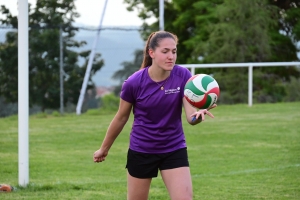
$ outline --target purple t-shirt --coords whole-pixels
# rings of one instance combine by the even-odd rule
[[[134,120],[130,136],[130,144],[129,148],[135,151],[146,153],[164,153],[169,152],[186,147],[185,137],[183,131],[181,118],[182,110],[182,101],[184,94],[184,87],[191,74],[189,70],[181,66],[175,65],[171,72],[167,81],[155,82],[151,79],[148,73],[149,67],[143,69],[136,72],[124,81],[121,92],[120,97],[133,105]],[[160,86],[164,84],[164,90],[161,90]]]

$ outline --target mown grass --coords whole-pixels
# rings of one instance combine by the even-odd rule
[[[257,104],[252,107],[245,105],[221,105],[212,111],[216,119],[206,118],[205,122],[196,126],[190,126],[184,120],[184,126],[188,148],[194,191],[194,199],[219,200],[264,199],[283,200],[300,199],[300,103]],[[70,114],[63,116],[52,115],[44,117],[30,116],[29,134],[30,150],[30,184],[25,188],[18,186],[18,121],[17,116],[0,119],[0,183],[7,183],[16,187],[16,191],[9,193],[0,193],[0,199],[52,199],[88,199],[122,200],[126,199],[126,173],[125,164],[132,118],[128,122],[114,144],[106,161],[100,164],[93,163],[92,157],[94,152],[100,145],[113,114],[97,115],[84,114],[79,116]],[[160,176],[152,181],[149,199],[154,200],[163,200],[170,199]]]

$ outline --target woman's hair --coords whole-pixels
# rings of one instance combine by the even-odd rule
[[[143,58],[143,62],[142,62],[140,70],[148,66],[152,65],[152,59],[149,54],[149,49],[153,49],[154,50],[159,46],[159,42],[163,39],[168,38],[173,38],[177,45],[178,40],[177,36],[175,34],[165,31],[158,31],[151,33],[148,38],[146,42],[146,43],[143,54],[144,54]]]

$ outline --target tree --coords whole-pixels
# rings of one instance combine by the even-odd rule
[[[268,30],[272,23],[276,24],[276,21],[270,17],[268,5],[262,0],[245,1],[233,0],[225,0],[224,3],[216,8],[216,15],[219,23],[213,24],[209,27],[209,42],[199,42],[194,46],[196,55],[201,56],[208,62],[224,62],[228,63],[233,62],[260,62],[268,60],[270,56],[270,50]],[[191,42],[195,42],[195,38],[191,38]]]
[[[297,47],[295,41],[298,35],[299,11],[299,1],[278,0],[274,4],[274,1],[258,0],[249,1],[229,0],[173,0],[171,1],[165,1],[165,29],[175,33],[179,38],[177,63],[215,63],[240,62],[293,61],[298,60],[297,55]],[[239,103],[247,101],[247,94],[243,91],[247,91],[247,71],[244,69],[202,69],[195,72],[200,73],[214,74],[220,85],[223,96],[228,97],[224,102],[231,103]],[[256,91],[261,95],[271,95],[274,102],[282,100],[285,92],[282,89],[282,81],[289,80],[289,76],[299,76],[299,72],[294,67],[284,68],[280,68],[255,68],[254,87]],[[147,24],[146,20],[149,16],[158,18],[158,1],[134,0],[124,0],[128,5],[129,10],[138,9],[140,18],[145,20],[144,27],[144,33],[147,33],[158,30],[158,20],[152,24]],[[277,8],[281,6],[285,8],[284,15],[281,10]],[[289,30],[284,33],[285,28]],[[257,83],[257,79],[262,82]]]
[[[214,23],[207,27],[208,31],[208,36],[207,40],[201,40],[201,38],[191,38],[189,42],[194,43],[194,55],[202,57],[204,62],[213,63],[231,63],[254,62],[261,62],[268,61],[271,55],[270,40],[268,31],[272,24],[276,24],[276,20],[271,18],[270,17],[272,9],[265,1],[259,0],[248,1],[228,0],[224,0],[224,3],[216,7],[215,12],[215,16],[218,20],[218,23]],[[225,68],[223,69],[214,70],[215,76],[221,86],[223,91],[225,91],[223,96],[225,101],[231,101],[234,103],[243,103],[247,102],[247,73],[247,68]]]
[[[298,0],[280,0],[274,1],[270,0],[270,3],[277,6],[279,9],[279,15],[278,15],[280,20],[278,21],[280,25],[280,30],[284,32],[284,34],[289,36],[295,44],[296,43],[300,41],[300,1]]]
[[[296,46],[300,36],[300,20],[299,16],[300,2],[291,0],[261,1],[257,0],[251,1],[225,0],[173,0],[171,1],[165,1],[165,29],[175,33],[180,38],[178,48],[179,52],[178,59],[178,63],[196,63],[229,62],[227,61],[242,62],[281,61],[297,60],[296,53],[297,51]],[[142,34],[145,40],[150,32],[158,30],[158,23],[159,13],[157,0],[124,0],[128,5],[127,9],[131,11],[135,9],[139,12],[139,17],[144,21]],[[289,49],[290,52],[285,51],[275,57],[274,53],[280,49],[286,44],[285,50]],[[158,20],[151,24],[146,22],[147,18],[154,18]],[[236,52],[232,52],[232,47],[237,46]],[[224,53],[224,57],[223,55],[214,56],[219,52]],[[282,42],[278,41],[280,38],[281,35]],[[220,43],[224,44],[220,49]],[[287,42],[292,39],[293,43]],[[219,43],[219,45],[214,46],[215,43]],[[231,57],[237,53],[238,56]]]
[[[177,62],[182,64],[189,63],[195,63],[195,60],[193,60],[192,54],[194,47],[191,45],[187,44],[188,40],[199,35],[196,35],[200,33],[204,36],[208,34],[204,27],[213,22],[216,22],[216,17],[213,16],[214,10],[218,4],[222,3],[224,0],[197,0],[199,1],[191,0],[173,0],[171,1],[165,1],[164,22],[165,26],[165,30],[175,33],[179,38]],[[157,0],[125,0],[123,1],[128,4],[127,10],[131,11],[135,9],[138,10],[139,14],[138,16],[144,21],[143,25],[143,29],[141,33],[145,41],[150,33],[159,29],[159,9]],[[149,18],[155,18],[158,20],[151,24],[150,24],[145,21]],[[198,26],[202,31],[196,32]]]
[[[74,0],[38,0],[34,9],[29,4],[29,24],[30,28],[29,35],[29,93],[30,105],[40,105],[42,109],[51,108],[55,109],[59,107],[60,103],[60,82],[59,75],[60,70],[59,61],[60,55],[59,36],[60,38],[59,29],[62,28],[63,32],[63,39],[64,71],[66,74],[64,80],[64,103],[77,103],[86,68],[87,63],[90,51],[78,52],[70,49],[76,49],[86,44],[86,42],[77,42],[73,38],[78,30],[72,27],[72,24],[79,15],[76,11]],[[17,102],[17,96],[18,67],[17,60],[17,32],[7,32],[5,43],[0,43],[0,96],[3,96],[9,102]],[[7,17],[0,20],[2,24],[15,28],[19,27],[17,17],[12,15],[6,7],[1,6],[1,13]],[[94,61],[89,79],[88,89],[95,86],[90,78],[102,67],[104,63],[99,54],[94,57]],[[81,56],[85,61],[83,66],[78,66],[78,60]]]
[[[296,61],[300,59],[297,55],[299,52],[299,45],[297,45],[300,40],[300,1],[281,0],[275,1],[269,0],[271,5],[275,5],[277,7],[276,12],[271,13],[273,18],[277,19],[276,25],[271,27],[269,31],[269,34],[271,38],[271,57],[270,61],[276,62],[285,61]],[[290,80],[290,76],[299,77],[300,75],[295,68],[290,67],[283,70],[278,68],[266,69],[261,69],[265,72],[269,72],[265,70],[269,70],[272,73],[282,77],[287,80]]]

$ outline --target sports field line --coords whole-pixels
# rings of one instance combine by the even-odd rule
[[[232,171],[227,173],[215,174],[196,174],[192,175],[193,178],[210,177],[214,177],[229,176],[233,175],[244,174],[259,173],[269,171],[278,171],[283,170],[289,168],[296,168],[300,167],[300,164],[292,164],[294,165],[289,165],[276,167],[272,168],[268,168],[250,169],[238,171]],[[126,182],[126,179],[122,180],[108,181],[100,181],[103,183],[123,182]],[[155,179],[162,179],[161,176],[159,176]]]
[[[192,175],[193,178],[210,177],[215,177],[228,176],[242,174],[259,173],[269,171],[276,171],[283,170],[289,168],[296,168],[300,167],[300,164],[292,164],[294,165],[289,165],[271,168],[270,168],[250,169],[238,171],[234,171],[226,173],[218,174],[196,174]],[[100,182],[105,184],[108,183],[126,183],[127,181],[125,177],[124,179],[110,180],[100,180]],[[80,181],[72,181],[67,183],[70,184],[80,185],[84,182]],[[66,182],[64,182],[58,181],[51,184],[59,185],[62,184],[66,184]],[[44,184],[35,184],[33,183],[29,185],[36,186],[42,187]],[[89,183],[93,184],[96,182],[94,181],[84,181],[85,184],[89,184]],[[160,175],[154,179],[162,179]]]
[[[197,178],[206,177],[213,177],[228,176],[242,174],[258,173],[262,172],[271,171],[277,171],[282,170],[288,168],[300,167],[300,164],[296,164],[292,165],[282,166],[278,167],[270,168],[250,169],[238,171],[234,171],[226,173],[218,174],[197,174],[191,176]]]

